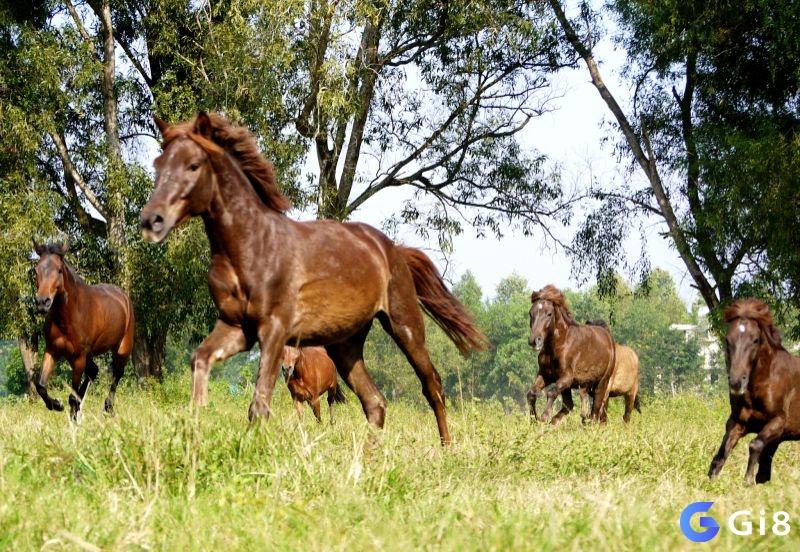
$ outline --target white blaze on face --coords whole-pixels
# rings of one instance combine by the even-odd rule
[[[539,303],[538,307],[540,310],[543,309],[543,304],[541,303]]]
[[[740,333],[744,333],[746,330],[745,325],[743,323],[738,326],[738,328]]]

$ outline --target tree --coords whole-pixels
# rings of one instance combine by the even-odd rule
[[[314,145],[319,172],[308,195],[316,200],[318,218],[346,219],[380,191],[404,188],[415,192],[389,224],[413,224],[421,233],[438,233],[445,246],[448,234],[460,232],[466,209],[476,208],[468,220],[480,230],[500,231],[502,221],[517,222],[528,232],[543,220],[561,213],[552,201],[560,195],[559,184],[544,177],[544,158],[524,151],[514,137],[531,118],[547,109],[549,74],[563,65],[555,40],[553,23],[541,5],[518,1],[480,0],[471,2],[362,0],[339,2],[320,1],[307,4],[307,22],[293,45],[298,69],[290,95],[297,133]]]
[[[795,30],[800,8],[795,4],[756,0],[739,3],[613,1],[609,8],[621,31],[616,39],[628,55],[626,74],[634,85],[628,114],[605,84],[593,49],[598,39],[600,20],[586,3],[581,4],[579,17],[570,21],[558,0],[549,0],[567,41],[586,64],[593,82],[622,133],[619,155],[630,155],[645,177],[647,188],[595,189],[602,206],[587,218],[574,243],[581,254],[600,275],[609,274],[623,256],[620,247],[634,212],[657,218],[664,226],[702,298],[713,313],[758,277],[771,283],[774,294],[789,289],[797,300],[796,255],[790,253],[793,226],[797,221],[797,210],[785,207],[798,204],[800,193],[794,184],[800,175],[797,143],[800,45]]]

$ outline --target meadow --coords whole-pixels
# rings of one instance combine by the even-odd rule
[[[236,389],[221,381],[212,382],[209,406],[199,412],[189,406],[189,376],[173,377],[144,391],[125,379],[117,393],[117,414],[110,418],[101,411],[107,380],[89,390],[81,425],[71,424],[66,413],[48,412],[41,402],[0,401],[0,550],[235,550],[239,549],[406,550],[694,550],[797,550],[800,537],[800,445],[786,442],[776,454],[772,483],[748,488],[743,482],[749,436],[735,450],[717,481],[709,482],[705,474],[722,437],[728,406],[726,397],[683,396],[645,400],[629,426],[622,425],[620,400],[613,401],[608,426],[583,425],[576,411],[558,428],[531,423],[523,411],[508,414],[496,403],[450,401],[448,412],[454,445],[445,450],[439,445],[433,413],[423,405],[390,402],[384,432],[368,427],[354,395],[337,408],[337,425],[317,424],[309,410],[299,422],[282,383],[274,399],[272,420],[249,427],[245,419],[252,389]],[[694,501],[714,501],[710,514],[724,527],[709,544],[693,544],[680,532],[678,519],[684,507]],[[751,510],[756,535],[738,537],[727,528],[728,515],[738,510]],[[788,511],[792,528],[788,536],[778,537],[770,532],[772,512]],[[766,536],[758,535],[758,510],[766,510]],[[66,390],[53,389],[65,401]]]

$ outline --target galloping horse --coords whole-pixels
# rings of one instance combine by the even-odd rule
[[[539,419],[543,421],[549,417],[554,400],[561,393],[563,407],[550,422],[557,425],[574,407],[571,388],[585,386],[595,388],[592,418],[605,420],[605,405],[608,398],[609,384],[615,361],[614,341],[608,328],[603,325],[580,325],[574,320],[562,292],[552,285],[548,285],[531,295],[530,325],[531,331],[528,344],[539,351],[538,357],[539,371],[528,396],[532,417],[536,417],[535,404],[539,394],[547,385],[554,384],[547,392],[547,403],[544,411]]]
[[[63,403],[58,399],[52,399],[47,392],[47,383],[57,360],[65,356],[72,368],[72,391],[69,398],[71,417],[77,421],[82,401],[89,386],[98,375],[98,368],[93,360],[93,356],[110,351],[112,355],[113,377],[109,393],[105,401],[105,410],[112,413],[115,392],[133,347],[135,325],[133,307],[127,295],[118,287],[106,284],[86,285],[63,257],[69,250],[66,244],[62,246],[52,245],[35,245],[35,249],[40,258],[36,266],[37,291],[36,302],[38,312],[45,314],[44,334],[46,345],[37,390],[49,410],[63,411]],[[80,382],[85,372],[86,377]]]
[[[209,372],[213,364],[260,343],[261,356],[254,395],[248,411],[251,422],[261,415],[267,419],[284,343],[325,346],[345,382],[358,396],[368,421],[381,428],[384,424],[386,400],[367,373],[363,359],[363,345],[375,317],[408,358],[422,384],[423,393],[435,414],[442,444],[450,443],[441,381],[426,349],[423,319],[418,303],[443,329],[462,353],[487,346],[487,341],[465,309],[447,289],[431,260],[419,250],[398,246],[378,230],[365,224],[324,221],[297,222],[284,215],[291,203],[276,187],[273,165],[263,158],[247,128],[233,127],[220,115],[201,112],[194,120],[171,126],[156,118],[163,139],[163,153],[155,160],[156,188],[139,216],[144,236],[156,243],[163,241],[174,227],[193,216],[202,217],[211,248],[210,290],[220,315],[213,330],[193,354],[193,401],[200,406],[206,404]]]
[[[639,357],[631,347],[615,343],[615,366],[609,383],[609,398],[621,396],[625,397],[625,410],[623,416],[624,422],[629,422],[634,408],[641,414],[640,401],[638,393],[639,381]],[[589,419],[589,396],[593,389],[583,386],[579,388],[581,403],[581,415],[584,420]]]
[[[730,453],[742,436],[748,433],[758,433],[750,443],[746,484],[763,483],[770,481],[773,457],[782,441],[800,439],[800,401],[797,397],[800,392],[800,358],[790,355],[782,345],[780,335],[767,305],[756,299],[742,299],[724,309],[724,319],[729,325],[725,340],[726,363],[728,368],[731,413],[727,421],[725,435],[719,450],[711,463],[709,478],[713,480],[717,477]],[[756,463],[760,467],[754,478]]]
[[[308,402],[318,422],[321,422],[320,402],[319,397],[327,391],[327,401],[329,406],[330,424],[334,423],[333,402],[345,402],[346,398],[338,384],[336,368],[333,362],[322,347],[300,347],[284,346],[281,369],[293,399],[298,414],[302,419],[303,409],[302,402]]]

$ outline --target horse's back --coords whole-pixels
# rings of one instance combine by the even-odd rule
[[[128,355],[132,350],[135,327],[133,306],[127,294],[119,287],[109,284],[98,284],[89,287],[91,313],[85,313],[84,318],[94,326],[90,330],[95,337],[92,348],[92,352],[100,352],[111,351],[119,354]]]
[[[610,392],[611,396],[616,396],[625,394],[638,389],[639,367],[639,361],[638,356],[633,349],[627,346],[615,343],[615,366],[611,382]]]
[[[302,355],[296,366],[295,370],[300,378],[308,385],[313,385],[318,388],[315,390],[319,393],[332,387],[336,382],[336,370],[335,365],[323,347],[304,347],[302,350]]]
[[[596,382],[613,369],[614,347],[614,342],[610,332],[606,327],[594,325],[576,325],[570,327],[565,345],[565,353],[572,362],[576,377],[581,382]]]

